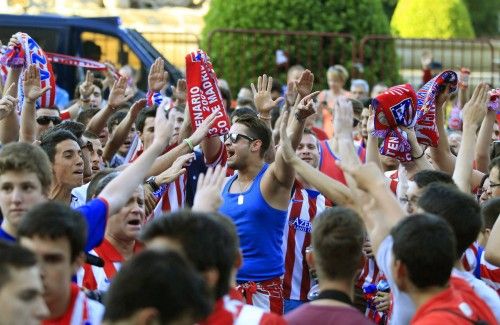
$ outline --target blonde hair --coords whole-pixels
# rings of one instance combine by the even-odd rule
[[[344,66],[340,65],[336,65],[329,67],[329,69],[327,71],[327,78],[329,75],[333,75],[341,78],[345,81],[349,78],[349,74],[347,70]]]

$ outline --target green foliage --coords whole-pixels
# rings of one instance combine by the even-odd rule
[[[202,34],[202,48],[208,51],[219,77],[227,80],[231,86],[233,93],[242,86],[248,86],[251,81],[255,82],[258,75],[265,73],[270,74],[281,82],[285,83],[287,66],[278,66],[275,61],[277,50],[282,50],[288,54],[289,60],[288,67],[295,64],[300,64],[309,69],[315,74],[315,89],[326,89],[326,69],[333,64],[343,64],[350,72],[353,66],[353,37],[327,35],[318,33],[343,33],[353,35],[358,41],[366,34],[389,34],[390,28],[380,0],[240,0],[236,1],[220,0],[211,0],[209,11],[205,17],[205,27]],[[371,83],[379,81],[376,76],[380,75],[380,71],[384,70],[384,81],[392,83],[399,79],[397,64],[388,65],[380,60],[369,60],[372,64],[364,67],[364,74],[355,77],[364,77]],[[211,32],[219,28],[267,30],[279,31],[274,34],[252,33],[237,34],[233,33]],[[396,62],[394,45],[388,44],[388,62]],[[296,31],[319,32],[300,35],[287,35],[286,33]]]
[[[500,0],[465,0],[472,22],[475,32],[477,36],[494,36],[498,37],[500,33]]]
[[[460,0],[448,0],[444,1],[428,0],[399,0],[391,20],[391,25],[393,33],[397,36],[405,38],[435,38],[442,39],[465,38],[474,38],[474,32],[466,5]]]

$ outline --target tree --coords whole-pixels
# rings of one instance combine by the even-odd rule
[[[475,32],[477,36],[498,36],[500,33],[500,0],[483,0],[479,1],[475,0],[465,0],[472,22]]]
[[[405,38],[436,38],[441,39],[464,38],[474,38],[475,36],[467,8],[461,0],[449,0],[445,1],[427,0],[400,0],[397,5],[391,20],[391,27],[394,35]]]
[[[248,86],[259,74],[268,73],[282,82],[286,81],[286,68],[295,64],[302,64],[313,72],[317,81],[315,89],[324,89],[326,85],[326,69],[333,64],[343,64],[350,71],[355,63],[353,59],[353,39],[360,39],[367,34],[390,34],[390,28],[380,0],[324,0],[320,1],[302,0],[240,0],[236,1],[212,0],[205,21],[205,27],[202,33],[202,47],[208,51],[219,77],[228,80],[233,92],[242,86]],[[372,64],[364,67],[364,74],[357,77],[364,77],[372,83],[379,81],[375,76],[384,69],[384,81],[392,83],[399,79],[395,50],[392,43],[391,51],[384,60],[371,60]],[[272,34],[247,33],[241,34],[212,32],[218,28],[272,30],[279,32]],[[300,36],[284,34],[293,31],[305,31],[343,33],[349,34],[355,37],[336,37],[307,34]],[[288,57],[287,64],[276,63],[276,50],[282,50]]]

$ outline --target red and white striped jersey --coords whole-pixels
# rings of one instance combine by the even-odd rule
[[[500,296],[500,268],[486,261],[484,255],[484,251],[477,241],[472,244],[467,249],[463,255],[461,261],[463,266],[465,270],[474,274],[474,276],[478,277],[490,287],[493,288]]]
[[[233,299],[228,295],[226,295],[216,302],[214,310],[210,316],[204,321],[199,324],[204,325],[228,325],[232,324],[239,325],[277,325],[286,324],[283,318],[279,315],[267,312],[260,308],[252,305],[245,304],[239,300]]]
[[[367,285],[372,284],[376,285],[383,275],[376,262],[375,258],[365,258],[365,262],[357,281],[355,283],[356,288],[362,288]]]
[[[173,182],[169,184],[167,189],[162,196],[158,202],[154,210],[153,214],[153,218],[159,217],[164,213],[173,212],[180,209],[184,208],[186,200],[186,192],[187,178],[185,174],[182,174]]]
[[[336,163],[339,159],[334,153],[329,144],[328,141],[320,141],[320,148],[319,146],[320,153],[320,157],[319,168],[321,172],[338,181],[346,185],[346,182],[343,171],[338,167]],[[363,164],[365,161],[366,152],[363,147],[355,145],[356,150],[359,158]]]
[[[77,285],[71,284],[71,291],[70,300],[66,312],[60,317],[56,319],[43,320],[41,324],[44,325],[97,325],[101,324],[102,319],[104,312],[104,306],[98,302],[90,299],[79,289]]]
[[[307,295],[311,286],[311,281],[308,266],[305,257],[305,251],[307,247],[311,245],[311,239],[312,223],[315,217],[325,210],[325,197],[317,191],[303,188],[299,182],[295,181],[292,198],[289,204],[287,221],[284,231],[282,248],[285,259],[285,271],[283,281],[283,298],[288,299],[307,301]]]
[[[100,257],[104,262],[104,267],[100,267],[88,264],[83,264],[83,273],[79,272],[77,275],[77,283],[82,287],[89,290],[94,290],[107,291],[112,279],[120,268],[125,259],[107,239],[104,239],[100,245],[88,253]],[[137,252],[143,247],[136,241],[134,248],[134,252]]]

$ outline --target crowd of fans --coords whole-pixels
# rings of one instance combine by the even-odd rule
[[[481,82],[467,99],[468,80],[465,72],[442,71],[442,66],[425,57],[422,90],[416,93],[410,85],[370,85],[363,79],[350,80],[348,70],[337,64],[325,71],[329,89],[314,91],[314,74],[298,65],[290,67],[284,86],[268,75],[258,76],[251,87],[243,87],[233,102],[228,84],[220,79],[218,85],[231,126],[224,136],[207,136],[219,112],[215,110],[199,125],[192,124],[185,79],[178,80],[169,99],[164,94],[170,82],[161,57],[150,67],[147,93],[138,89],[132,68],[123,66],[116,78],[109,72],[86,71],[85,79],[75,89],[75,98],[64,106],[42,107],[39,99],[53,87],[41,83],[40,69],[36,64],[10,65],[5,79],[0,81],[0,211],[0,324],[308,324],[498,324],[500,320],[500,156],[498,145],[497,109],[500,113],[498,89]],[[18,39],[13,35],[6,49],[19,47]],[[434,114],[423,122],[416,120]],[[431,144],[421,140],[427,135]]]

